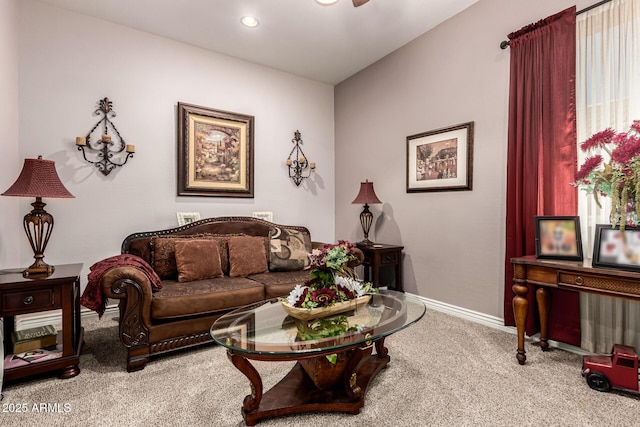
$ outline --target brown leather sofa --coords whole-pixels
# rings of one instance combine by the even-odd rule
[[[143,369],[151,356],[211,342],[209,331],[215,319],[232,310],[251,303],[287,295],[296,284],[300,284],[309,278],[307,253],[314,247],[321,247],[322,243],[312,242],[308,228],[298,226],[285,226],[250,217],[220,217],[200,220],[177,228],[131,234],[122,242],[121,253],[137,255],[148,262],[161,279],[161,290],[153,289],[151,280],[140,269],[124,265],[109,269],[102,277],[100,285],[105,297],[119,300],[119,334],[121,342],[128,349],[127,368],[129,372]],[[207,257],[216,251],[210,251],[213,239],[218,251],[211,262]],[[358,264],[365,258],[360,252]],[[194,262],[200,266],[193,267]]]

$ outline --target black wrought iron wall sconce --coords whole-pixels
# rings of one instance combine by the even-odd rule
[[[106,97],[99,101],[99,108],[94,111],[94,115],[102,115],[102,117],[93,127],[85,137],[76,137],[76,143],[77,149],[82,152],[84,160],[94,165],[106,176],[117,167],[124,166],[128,160],[135,152],[135,145],[127,145],[117,129],[109,117],[114,118],[116,115],[112,108],[112,102]],[[102,126],[102,132],[99,140],[92,144],[91,140],[91,136],[101,124]],[[112,137],[109,133],[109,126],[114,131],[116,141],[112,141]],[[88,152],[92,159],[87,157]]]
[[[316,166],[316,162],[309,162],[304,153],[301,146],[303,142],[301,138],[301,134],[297,129],[294,135],[294,139],[291,140],[294,145],[286,161],[288,168],[289,176],[298,187],[301,184],[303,180],[310,176],[311,172],[315,170]]]

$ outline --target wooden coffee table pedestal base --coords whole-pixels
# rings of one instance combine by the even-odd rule
[[[390,358],[383,338],[367,346],[348,347],[338,351],[338,356],[344,360],[346,364],[343,371],[338,373],[333,386],[318,388],[302,365],[303,361],[312,361],[317,358],[323,358],[327,355],[337,353],[328,351],[304,359],[304,353],[295,355],[257,354],[228,351],[228,356],[232,363],[250,380],[251,394],[245,397],[242,412],[246,425],[253,426],[260,420],[277,416],[313,412],[342,412],[358,414],[363,406],[366,389],[372,378],[389,363]],[[275,386],[263,394],[263,387],[261,377],[248,359],[268,361],[282,361],[299,360],[288,374]],[[372,354],[372,349],[375,344],[377,354]]]

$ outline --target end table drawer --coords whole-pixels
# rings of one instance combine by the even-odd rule
[[[48,289],[40,289],[23,291],[9,292],[3,293],[2,298],[2,310],[5,315],[11,315],[15,312],[16,313],[47,310],[56,308],[56,301],[54,289],[46,288]]]
[[[395,251],[394,252],[390,252],[381,254],[381,263],[384,264],[396,264],[398,261],[398,253],[399,252]]]

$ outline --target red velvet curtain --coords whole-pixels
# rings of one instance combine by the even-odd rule
[[[577,162],[575,111],[576,30],[576,8],[572,7],[510,34],[510,88],[508,146],[504,315],[506,325],[515,325],[512,302],[513,265],[509,262],[512,257],[535,254],[535,238],[534,215],[577,215],[577,189],[569,185],[573,181]],[[549,321],[549,338],[580,346],[579,299],[578,294],[554,289],[551,295],[551,311]],[[526,334],[531,335],[538,332],[537,308],[534,293],[530,288]]]

